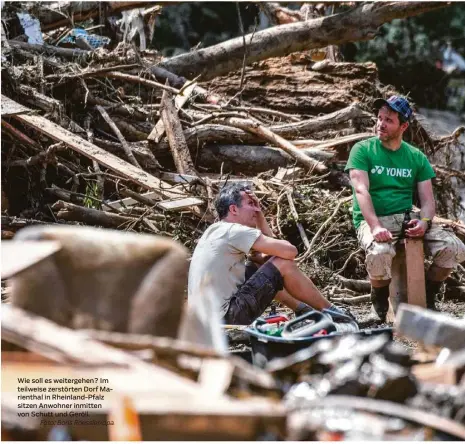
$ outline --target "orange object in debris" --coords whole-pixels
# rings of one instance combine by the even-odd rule
[[[109,414],[109,421],[113,421],[113,425],[108,426],[109,441],[142,441],[139,417],[137,412],[130,398],[126,396],[120,398],[115,400],[115,403],[112,407]]]

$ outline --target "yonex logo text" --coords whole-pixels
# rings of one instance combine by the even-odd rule
[[[386,175],[392,177],[412,177],[412,170],[410,169],[394,168],[383,168],[385,167],[375,165],[371,170],[372,175],[373,174],[382,174],[386,169]]]

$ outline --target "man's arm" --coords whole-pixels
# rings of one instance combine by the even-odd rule
[[[279,257],[285,259],[293,260],[297,255],[298,251],[296,247],[287,241],[274,238],[261,234],[257,239],[253,245],[252,249],[266,255]]]
[[[420,218],[427,218],[432,220],[435,214],[435,203],[433,191],[432,183],[431,179],[430,179],[417,183],[417,189],[420,201],[421,209]],[[407,235],[413,237],[418,237],[424,235],[428,228],[428,223],[425,221],[412,220],[409,224],[413,227],[407,230],[406,231]]]
[[[392,235],[389,230],[384,228],[376,215],[369,191],[369,180],[368,173],[362,170],[352,169],[350,171],[350,177],[352,185],[355,191],[356,196],[360,209],[365,220],[369,226],[376,241],[381,242],[387,242],[392,240]]]
[[[274,235],[261,209],[261,207],[260,202],[255,194],[250,190],[246,190],[246,192],[254,202],[256,206],[260,211],[257,215],[257,225],[256,227],[265,235],[270,237],[274,237]]]
[[[421,208],[421,218],[428,218],[432,220],[435,215],[435,203],[433,191],[432,183],[431,179],[417,183],[417,188],[419,196]]]

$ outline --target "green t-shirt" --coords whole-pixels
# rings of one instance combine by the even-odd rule
[[[351,150],[345,170],[356,169],[368,172],[369,182],[369,190],[377,217],[401,213],[412,207],[413,193],[417,183],[436,177],[434,171],[426,156],[418,149],[403,141],[399,150],[392,151],[384,147],[377,136],[355,144]],[[353,195],[353,221],[356,228],[364,221],[354,190]]]

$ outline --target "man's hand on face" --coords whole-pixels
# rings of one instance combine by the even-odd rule
[[[377,242],[388,242],[392,241],[393,237],[391,232],[385,228],[381,226],[376,226],[371,230],[374,238]]]
[[[261,213],[262,212],[259,199],[257,197],[253,192],[252,190],[245,190],[245,192],[250,198],[254,203],[258,210],[259,209]]]
[[[421,237],[423,237],[428,228],[428,225],[426,221],[424,221],[416,219],[412,219],[412,220],[408,222],[408,224],[411,228],[407,229],[405,232],[408,237],[416,238]]]

